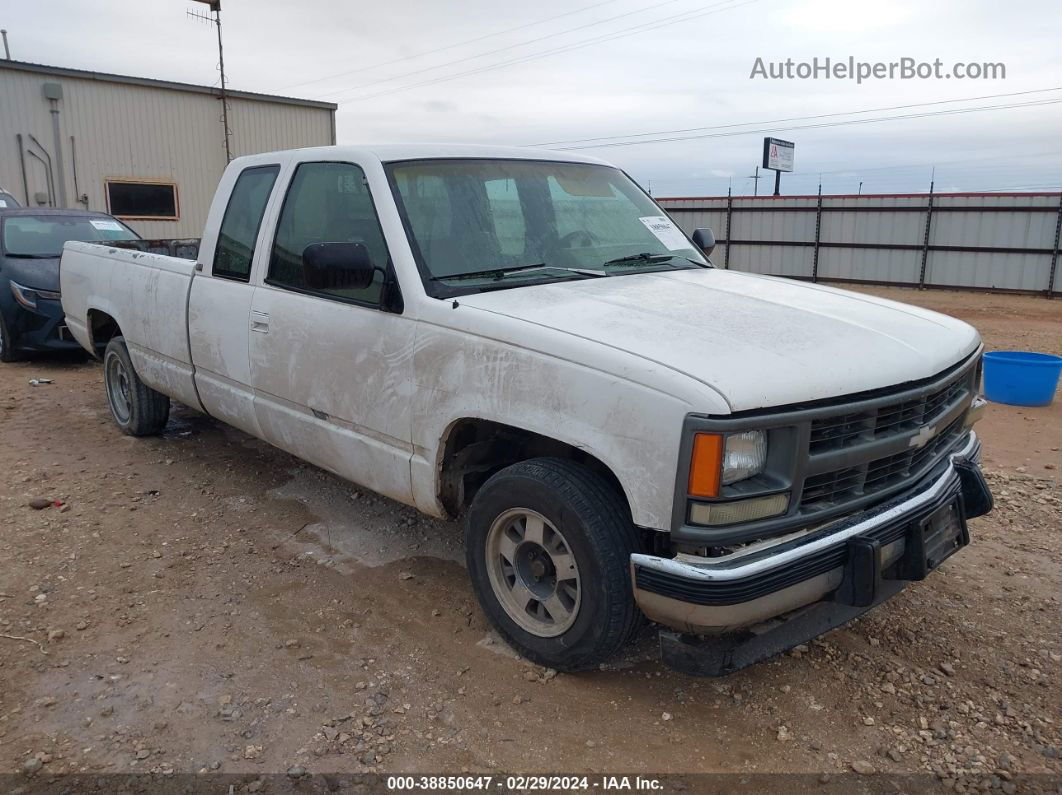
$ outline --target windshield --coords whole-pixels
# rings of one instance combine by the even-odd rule
[[[10,194],[0,189],[0,209],[11,208],[17,208],[21,206],[19,202]]]
[[[390,163],[388,170],[395,197],[403,213],[409,238],[432,295],[443,295],[519,286],[548,280],[580,278],[706,266],[705,258],[652,200],[621,171],[607,166],[540,161],[463,159]]]
[[[115,219],[104,217],[34,215],[20,215],[6,218],[3,222],[3,250],[9,256],[39,258],[59,258],[65,241],[105,241],[139,239],[138,235],[131,229]]]

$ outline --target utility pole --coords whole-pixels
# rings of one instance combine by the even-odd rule
[[[861,195],[862,187],[863,185],[863,181],[860,181],[859,184],[858,188],[857,195]]]
[[[227,162],[231,162],[232,158],[231,145],[231,133],[229,125],[228,112],[227,84],[224,63],[223,51],[222,28],[220,16],[220,0],[193,0],[208,5],[213,14],[213,18],[192,12],[187,13],[193,18],[212,23],[216,26],[218,45],[220,77],[221,86],[220,91],[220,98],[222,106],[222,123],[224,131],[224,142]]]
[[[758,196],[758,182],[760,178],[759,171],[760,167],[757,165],[755,169],[754,175],[750,175],[749,178],[753,180],[754,184],[754,196]]]

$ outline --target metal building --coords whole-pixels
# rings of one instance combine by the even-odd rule
[[[199,236],[217,183],[227,163],[219,91],[214,87],[0,60],[0,186],[25,204],[109,211],[148,238]],[[323,102],[228,90],[228,113],[232,156],[282,149],[335,144],[335,104]]]

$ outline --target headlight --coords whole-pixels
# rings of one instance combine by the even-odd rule
[[[36,309],[38,299],[61,300],[61,293],[58,292],[28,288],[13,281],[9,281],[10,288],[17,302],[28,309]]]
[[[763,431],[756,430],[725,435],[716,433],[695,433],[690,466],[688,493],[692,496],[713,498],[719,496],[721,486],[730,484],[749,478],[762,472],[766,466],[767,446],[766,436]]]
[[[723,486],[746,479],[762,472],[766,464],[767,446],[766,437],[763,431],[755,430],[727,436],[724,450],[721,481]]]

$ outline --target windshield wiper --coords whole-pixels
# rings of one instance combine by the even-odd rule
[[[535,263],[521,266],[502,267],[477,271],[431,277],[431,281],[442,281],[481,278],[491,278],[499,280],[508,275],[513,273],[528,272],[536,270],[553,270],[589,276],[603,276],[602,271],[588,270],[549,265],[545,263]]]
[[[6,256],[10,258],[31,259],[58,259],[62,254],[31,254],[8,252]]]
[[[656,254],[649,252],[641,252],[609,260],[603,263],[601,267],[606,267],[644,263],[654,263],[668,261],[675,259],[682,259],[700,267],[709,267],[706,265],[691,258],[682,255],[672,254]]]
[[[603,267],[641,262],[654,262],[670,260],[678,255],[664,254],[654,254],[650,252],[642,252],[635,254],[627,255],[622,257],[611,259],[602,263]]]

